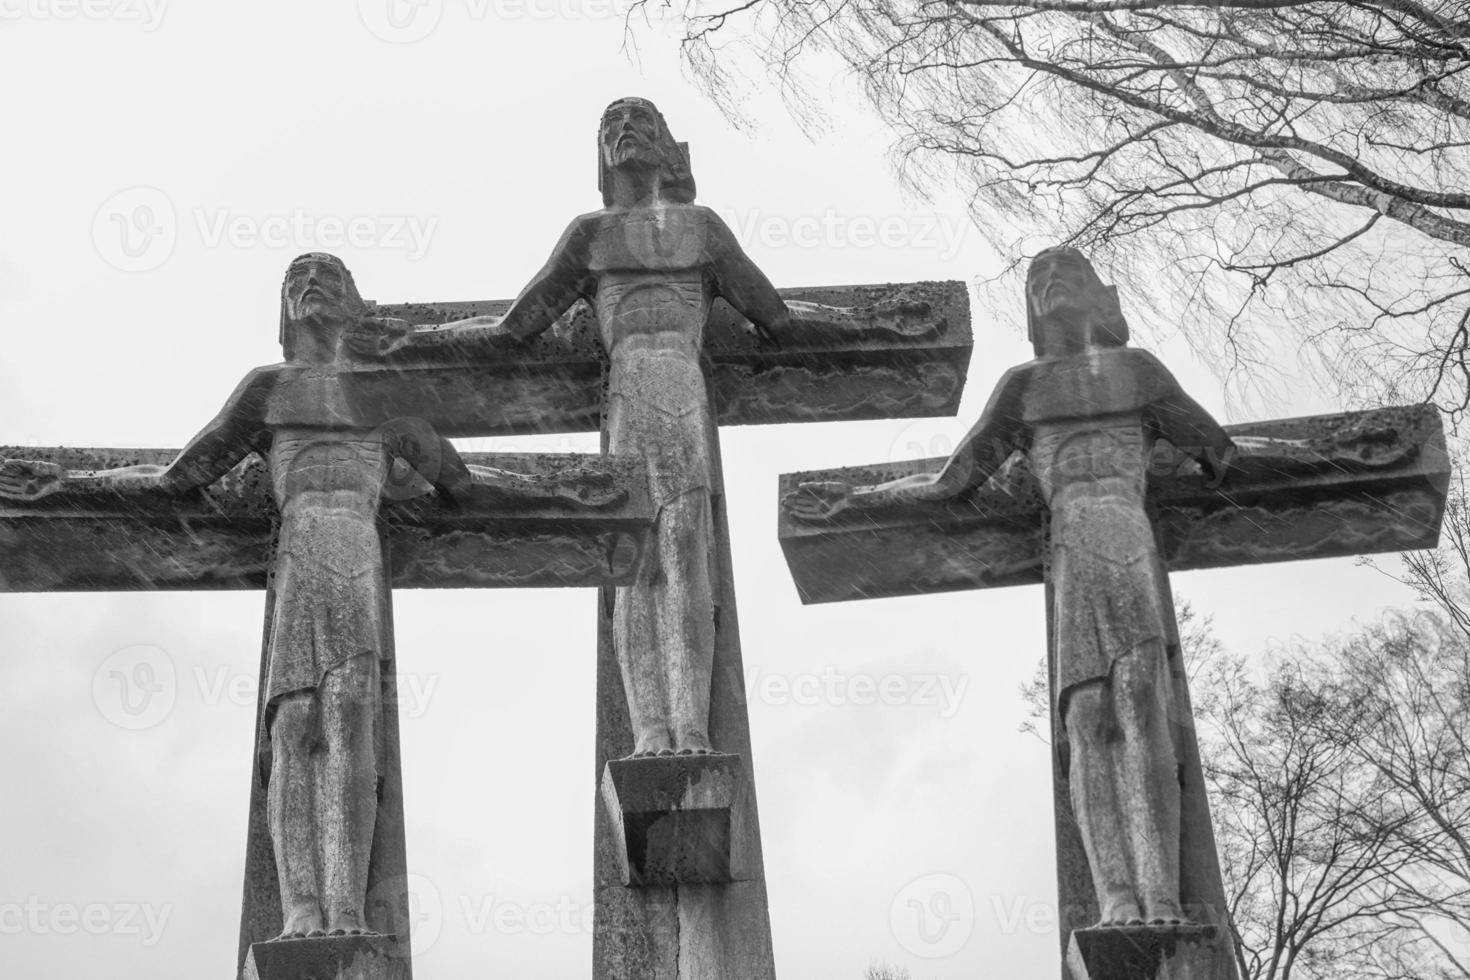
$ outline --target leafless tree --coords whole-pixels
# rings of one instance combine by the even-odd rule
[[[977,223],[1012,270],[1038,247],[1063,242],[1082,248],[1131,290],[1130,305],[1153,302],[1147,325],[1180,332],[1235,382],[1235,392],[1270,387],[1273,369],[1297,355],[1348,399],[1435,400],[1459,417],[1470,404],[1470,6],[1461,0],[754,0],[641,0],[643,13],[672,11],[684,28],[684,53],[695,74],[737,122],[749,76],[774,77],[801,120],[811,122],[831,93],[816,93],[808,69],[843,63],[894,130],[900,171],[919,189],[961,181]],[[1015,285],[1005,275],[994,282],[1013,298]]]
[[[1470,636],[1439,609],[1423,609],[1392,615],[1347,636],[1289,652],[1268,669],[1223,650],[1207,619],[1181,603],[1179,620],[1233,927],[1238,965],[1245,980],[1325,980],[1349,976],[1378,980],[1467,980],[1470,975],[1470,708]],[[1022,692],[1032,717],[1023,727],[1033,731],[1049,709],[1044,666]]]

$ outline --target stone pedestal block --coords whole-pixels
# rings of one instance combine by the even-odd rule
[[[739,755],[645,757],[610,761],[603,772],[602,792],[606,810],[615,827],[615,839],[622,842],[620,865],[623,883],[632,886],[725,883],[745,878],[745,838],[747,834],[740,804],[746,781]]]
[[[1096,927],[1076,930],[1072,933],[1066,963],[1069,980],[1225,980],[1232,977],[1229,948],[1216,927],[1207,925]]]
[[[395,936],[378,935],[312,938],[255,943],[250,946],[243,975],[244,980],[405,980],[409,977],[408,960]]]

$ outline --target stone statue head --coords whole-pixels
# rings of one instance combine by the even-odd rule
[[[282,286],[281,300],[280,339],[286,359],[291,360],[297,352],[302,331],[340,329],[364,316],[366,305],[359,294],[352,276],[342,260],[331,254],[314,252],[300,255],[289,264]]]
[[[605,207],[612,204],[613,171],[621,167],[639,167],[657,171],[659,175],[660,197],[676,203],[691,203],[695,196],[695,184],[690,167],[687,145],[674,140],[662,115],[652,102],[641,98],[629,97],[616,100],[608,106],[603,115],[598,131],[599,187]]]
[[[1073,247],[1056,247],[1044,250],[1035,256],[1028,271],[1026,287],[1028,334],[1038,357],[1076,353],[1091,347],[1125,347],[1129,339],[1129,329],[1118,300],[1116,287],[1105,285],[1085,256]]]

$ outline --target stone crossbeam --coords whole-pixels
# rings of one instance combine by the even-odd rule
[[[1450,467],[1438,416],[1430,407],[1410,407],[1226,426],[1235,441],[1253,438],[1278,441],[1269,451],[1243,447],[1220,485],[1212,487],[1192,461],[1160,441],[1149,464],[1151,498],[1162,551],[1170,571],[1422,549],[1436,544]],[[1036,482],[1020,456],[969,499],[952,503],[917,503],[841,514],[822,524],[801,522],[782,509],[779,530],[781,544],[803,603],[813,603],[1042,583],[1045,509]],[[803,483],[839,481],[861,486],[940,469],[943,458],[782,475],[780,492],[783,498]],[[1301,442],[1304,462],[1319,446],[1324,453],[1367,432],[1370,456],[1304,475],[1283,459],[1279,440]]]
[[[158,492],[122,495],[58,495],[29,505],[0,500],[0,592],[257,589],[265,588],[278,511],[268,489],[265,465],[252,456],[208,489],[177,497]],[[509,509],[480,487],[453,506],[432,497],[383,502],[392,586],[398,588],[533,587],[595,586],[629,580],[649,525],[645,474],[638,459],[530,453],[466,454],[464,462],[549,478],[593,461],[629,491],[625,501],[591,512],[549,505]],[[70,469],[99,469],[137,464],[167,464],[178,451],[0,447],[0,455],[54,462]]]

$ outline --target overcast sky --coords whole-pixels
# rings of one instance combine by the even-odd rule
[[[954,193],[923,201],[901,193],[888,166],[884,131],[855,107],[856,83],[834,75],[829,92],[836,125],[814,140],[801,136],[774,99],[748,104],[756,129],[735,131],[681,73],[672,44],[647,31],[631,61],[615,0],[446,0],[223,4],[133,0],[0,0],[0,87],[6,94],[0,249],[0,445],[178,447],[208,420],[249,367],[277,360],[278,281],[293,255],[318,248],[342,255],[366,297],[384,301],[511,298],[535,271],[571,216],[597,208],[595,126],[608,101],[631,93],[653,99],[691,150],[702,202],[721,213],[777,286],[947,279],[971,281],[996,271]],[[909,966],[916,980],[1051,976],[1056,957],[1048,750],[1018,728],[1025,712],[1016,692],[1043,653],[1043,600],[1037,588],[801,608],[775,541],[775,478],[784,471],[945,454],[973,420],[1002,370],[1029,357],[1015,295],[1004,309],[975,309],[976,351],[959,419],[729,429],[722,436],[777,968],[782,977],[856,980],[872,958]],[[0,960],[11,978],[105,975],[123,980],[230,975],[236,950],[262,597],[253,593],[0,596],[0,755],[8,782],[0,812]],[[396,602],[410,868],[419,910],[414,939],[419,980],[464,976],[585,977],[590,969],[594,592],[399,592]],[[1373,570],[1335,561],[1178,575],[1175,590],[1211,616],[1231,650],[1283,651],[1411,598]],[[1176,341],[1154,346],[1201,403],[1232,422],[1218,382]],[[1304,387],[1283,389],[1273,415],[1331,409]],[[593,436],[514,440],[519,449],[596,450]],[[889,704],[863,692],[886,681]],[[164,689],[144,704],[140,684]]]

